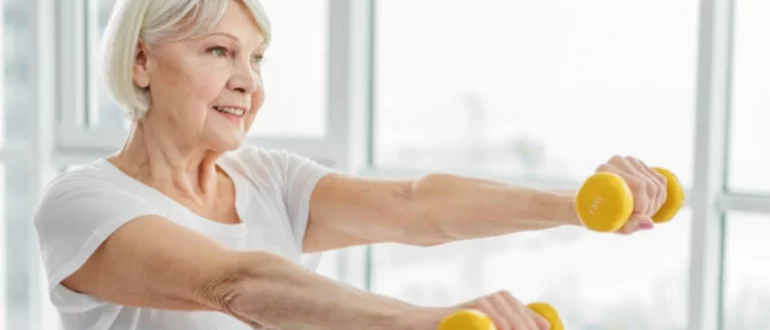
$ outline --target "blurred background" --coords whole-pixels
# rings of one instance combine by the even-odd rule
[[[558,308],[570,330],[654,329],[659,330],[770,330],[770,269],[766,257],[770,249],[770,71],[770,3],[766,0],[539,0],[262,0],[274,25],[274,41],[263,65],[268,98],[247,142],[269,148],[287,148],[344,171],[372,177],[414,177],[437,170],[545,188],[572,189],[613,154],[632,155],[674,171],[688,190],[687,207],[670,223],[631,237],[595,234],[571,227],[421,248],[387,244],[330,252],[325,257],[320,273],[365,289],[424,305],[451,304],[505,288],[524,301],[545,300]],[[46,183],[59,172],[109,154],[119,147],[128,127],[98,79],[97,60],[100,38],[115,0],[3,0],[2,7],[0,153],[0,330],[57,329],[57,316],[47,297],[30,215]]]

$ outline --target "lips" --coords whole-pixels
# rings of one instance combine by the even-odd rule
[[[213,109],[220,112],[230,115],[234,116],[241,117],[246,113],[245,109],[239,107],[229,106],[214,106]]]

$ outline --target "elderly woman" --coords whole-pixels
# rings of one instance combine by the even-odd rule
[[[259,68],[271,38],[269,22],[258,0],[122,0],[117,3],[104,36],[103,73],[113,97],[135,121],[124,146],[113,155],[56,177],[49,185],[34,217],[51,297],[60,314],[65,329],[166,330],[309,329],[432,330],[448,315],[459,308],[477,308],[489,314],[500,329],[547,329],[547,324],[508,292],[500,292],[455,306],[423,307],[355,289],[313,273],[319,252],[359,245],[390,242],[421,246],[581,223],[573,208],[574,195],[519,187],[445,174],[435,174],[408,181],[375,181],[336,173],[300,156],[288,152],[240,146],[265,99]],[[621,231],[623,235],[653,227],[650,218],[665,198],[665,181],[635,158],[615,157],[598,168],[647,185],[645,193],[635,193],[635,215]]]

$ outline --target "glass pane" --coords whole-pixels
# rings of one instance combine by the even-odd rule
[[[88,0],[90,8],[89,12],[96,14],[98,17],[92,17],[89,23],[97,25],[94,27],[89,26],[88,31],[92,33],[87,38],[92,41],[89,55],[91,60],[86,63],[91,63],[91,71],[89,75],[89,80],[91,84],[89,91],[90,108],[88,121],[90,126],[98,126],[103,128],[116,129],[127,128],[129,123],[123,116],[123,112],[112,99],[107,89],[100,79],[97,65],[100,57],[99,52],[104,28],[109,20],[110,12],[115,4],[116,0]]]
[[[0,146],[4,146],[7,139],[20,140],[27,137],[28,131],[24,128],[28,127],[33,113],[27,106],[29,100],[34,98],[32,85],[34,82],[29,69],[30,55],[27,51],[32,48],[31,27],[28,18],[29,6],[24,0],[2,1],[3,16],[2,33],[2,57],[3,63],[1,71],[3,79],[2,92],[1,90],[3,109],[0,113]]]
[[[479,0],[469,6],[466,0],[390,0],[377,2],[376,93],[375,115],[376,165],[382,167],[438,167],[465,168],[558,178],[580,178],[593,171],[599,163],[616,154],[636,155],[649,163],[667,167],[677,173],[685,185],[691,183],[696,69],[698,0],[671,1],[597,0],[574,2],[558,0],[533,1],[519,0]]]
[[[27,257],[29,243],[26,237],[16,234],[22,232],[29,222],[26,208],[29,192],[28,178],[29,172],[27,164],[18,165],[21,161],[10,167],[5,164],[0,164],[0,280],[0,329],[22,329],[27,327],[29,316],[28,311],[32,303],[28,296],[29,261]],[[7,139],[22,140],[28,137],[32,112],[28,106],[30,99],[34,99],[34,77],[29,73],[30,55],[27,51],[32,48],[31,41],[32,26],[29,20],[30,8],[28,1],[14,0],[2,2],[2,21],[0,34],[2,39],[2,89],[2,111],[0,111],[0,146],[4,146]],[[16,207],[7,208],[8,204]]]
[[[10,272],[6,269],[6,265],[10,264],[8,259],[12,257],[6,237],[8,237],[8,225],[5,216],[6,212],[5,199],[5,189],[0,189],[0,219],[3,219],[0,223],[0,278],[4,279],[8,278]],[[20,307],[12,301],[8,299],[9,297],[7,293],[11,288],[7,288],[9,282],[4,280],[0,285],[0,330],[5,329],[11,329],[14,324],[22,325],[21,320],[15,315],[14,310]],[[0,163],[0,187],[5,187],[5,171],[4,166]],[[8,322],[3,321],[8,319]]]
[[[770,215],[738,212],[732,212],[727,215],[724,263],[724,323],[724,329],[739,330],[770,329],[770,316],[767,312],[767,307],[770,302],[770,267],[767,262],[767,253],[770,248]]]
[[[770,165],[770,157],[763,157],[763,153],[758,151],[770,148],[770,131],[766,127],[770,119],[770,92],[770,61],[770,45],[766,41],[766,31],[770,31],[770,2],[759,0],[742,0],[735,3],[735,24],[732,99],[729,163],[729,186],[730,190],[751,191],[770,191],[770,176],[766,170]]]
[[[628,236],[595,233],[579,228],[561,228],[544,231],[528,232],[487,239],[452,243],[436,247],[422,248],[393,245],[383,245],[374,249],[373,290],[418,304],[437,306],[453,305],[500,290],[508,290],[523,302],[544,301],[551,303],[563,317],[566,329],[583,330],[608,329],[641,329],[686,330],[687,277],[689,266],[691,211],[685,208],[674,220],[653,230]]]
[[[266,54],[262,70],[266,94],[265,102],[251,130],[250,135],[258,135],[304,137],[323,137],[326,133],[327,100],[328,34],[329,0],[260,0],[267,12],[272,24],[273,41]],[[98,106],[99,111],[98,125],[117,127],[124,125],[120,112],[109,97],[106,89],[100,86]],[[115,0],[99,0],[99,26],[98,35],[102,35]]]
[[[260,0],[272,22],[272,43],[266,54],[262,70],[266,94],[265,102],[253,126],[250,134],[255,135],[322,137],[326,135],[328,76],[328,50],[329,0]]]

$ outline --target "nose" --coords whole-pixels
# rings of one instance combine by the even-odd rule
[[[251,68],[247,61],[246,65],[242,63],[244,61],[238,61],[232,76],[228,82],[228,88],[244,94],[251,94],[258,88],[259,80],[259,73]]]

